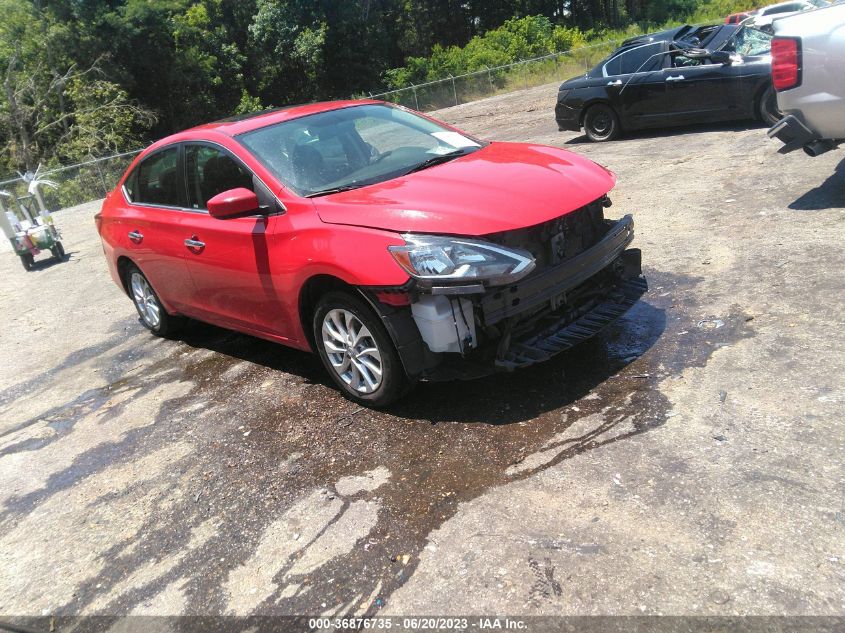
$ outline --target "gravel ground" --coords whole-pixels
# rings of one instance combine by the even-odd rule
[[[130,302],[109,279],[92,218],[97,203],[56,214],[70,259],[63,263],[42,262],[29,274],[9,252],[0,257],[0,614],[289,614],[293,613],[711,615],[845,615],[845,453],[842,230],[845,223],[845,162],[840,150],[812,160],[802,154],[778,155],[764,128],[750,123],[635,134],[610,144],[589,144],[580,135],[557,132],[552,113],[555,86],[544,86],[444,110],[436,115],[489,140],[543,142],[586,155],[619,174],[610,215],[633,212],[650,292],[625,318],[597,339],[536,368],[468,383],[424,384],[388,412],[359,409],[331,389],[315,357],[195,322],[177,341],[157,340],[142,330]]]

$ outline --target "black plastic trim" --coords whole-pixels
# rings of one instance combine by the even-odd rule
[[[372,289],[359,288],[360,293],[381,319],[387,330],[397,350],[407,376],[413,380],[424,377],[442,361],[442,355],[431,352],[423,341],[419,330],[408,306],[399,307],[389,306],[378,301],[374,295]]]
[[[557,323],[546,327],[541,331],[525,335],[511,342],[504,354],[495,361],[496,368],[509,371],[544,361],[594,336],[629,310],[649,288],[645,279],[638,275],[625,279],[620,279],[605,299],[582,316],[567,324],[564,316]],[[633,250],[624,252],[622,257],[634,260],[626,263],[626,269],[635,272],[639,267],[639,253]]]
[[[795,116],[790,114],[781,119],[770,128],[767,133],[770,138],[776,138],[784,143],[784,146],[779,149],[779,153],[784,154],[800,149],[812,141],[819,140],[820,136],[812,131]]]

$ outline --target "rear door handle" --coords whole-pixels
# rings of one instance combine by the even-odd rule
[[[680,81],[685,79],[684,75],[678,75],[676,76],[671,76],[667,77],[665,81],[667,82],[674,81]]]
[[[620,80],[616,80],[607,83],[607,86],[617,86],[622,85],[622,81]]]
[[[144,236],[138,230],[134,230],[128,233],[129,239],[136,244],[141,242]]]
[[[196,240],[197,236],[193,236],[190,238],[185,240],[184,243],[189,249],[202,249],[205,247],[205,243],[197,239]]]

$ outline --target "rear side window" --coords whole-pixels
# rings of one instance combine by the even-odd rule
[[[155,205],[181,207],[181,198],[179,194],[178,159],[178,148],[172,147],[158,152],[144,160],[134,171],[127,180],[125,187],[132,202]]]
[[[240,188],[255,190],[252,174],[243,166],[225,152],[215,147],[204,145],[187,145],[185,158],[189,206],[194,209],[206,209],[208,200],[220,193],[231,189]]]
[[[647,72],[659,69],[662,65],[662,57],[660,54],[662,50],[662,43],[655,43],[634,48],[617,56],[609,61],[604,68],[605,74],[609,76],[634,73],[639,72]]]

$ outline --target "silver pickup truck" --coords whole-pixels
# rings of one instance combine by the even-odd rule
[[[775,36],[772,42],[772,77],[780,110],[785,116],[769,130],[768,135],[782,141],[785,145],[778,151],[785,153],[801,148],[810,156],[816,156],[837,147],[845,138],[845,3],[806,12],[774,21]]]

